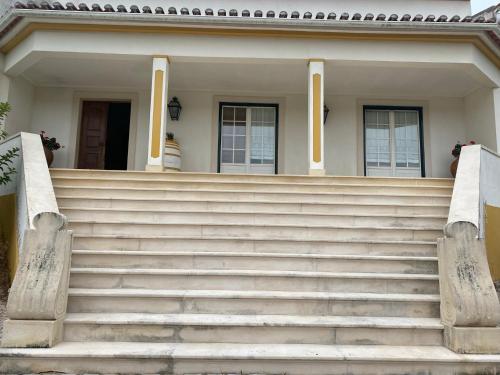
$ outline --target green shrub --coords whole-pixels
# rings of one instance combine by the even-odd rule
[[[12,180],[10,179],[16,172],[12,165],[16,156],[18,156],[19,150],[17,146],[6,151],[0,155],[0,185],[5,185]],[[11,109],[9,103],[4,102],[0,102],[0,141],[4,140],[8,136],[7,132],[3,128],[3,124],[6,117],[8,113]]]

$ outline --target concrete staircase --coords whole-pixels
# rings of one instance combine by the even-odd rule
[[[387,179],[379,178],[178,174],[69,170],[52,170],[53,183],[61,212],[67,216],[74,235],[68,311],[64,326],[64,343],[47,351],[59,358],[57,368],[48,368],[40,355],[39,369],[72,372],[210,374],[232,373],[287,374],[422,374],[475,373],[497,368],[490,357],[456,355],[443,347],[443,329],[439,317],[439,288],[437,271],[436,240],[442,234],[452,190],[452,181],[445,179]]]

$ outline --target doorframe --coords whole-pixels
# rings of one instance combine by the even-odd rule
[[[138,113],[139,99],[138,94],[130,93],[92,91],[79,91],[74,93],[73,99],[72,122],[70,137],[72,141],[70,145],[71,149],[68,150],[70,160],[73,160],[73,167],[75,170],[78,166],[79,146],[81,130],[81,124],[83,112],[83,101],[124,102],[128,102],[131,106],[129,129],[129,137],[127,161],[127,170],[135,170],[135,164],[137,137],[138,121]]]
[[[254,102],[250,103],[246,102],[219,102],[218,109],[218,116],[217,157],[217,173],[220,173],[221,165],[221,149],[222,115],[222,110],[223,106],[246,107],[258,107],[275,108],[275,153],[274,174],[277,175],[278,173],[278,155],[279,133],[279,104],[273,103],[260,103]]]
[[[363,148],[363,164],[364,176],[368,175],[367,174],[366,165],[366,127],[365,116],[366,110],[388,110],[386,111],[408,110],[417,111],[419,116],[419,141],[420,149],[421,177],[424,178],[426,177],[425,159],[424,144],[424,134],[423,111],[423,107],[417,106],[408,106],[386,105],[362,105],[362,126]]]

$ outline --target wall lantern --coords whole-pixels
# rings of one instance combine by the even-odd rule
[[[175,121],[179,120],[182,107],[177,97],[173,97],[168,104],[168,109],[170,116],[171,120]]]
[[[325,104],[324,107],[324,124],[326,124],[327,118],[330,111],[330,110]]]

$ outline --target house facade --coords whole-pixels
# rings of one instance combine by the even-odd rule
[[[9,102],[13,109],[2,122],[11,137],[0,141],[0,155],[15,151],[7,165],[12,169],[12,179],[0,187],[0,250],[7,252],[10,287],[0,343],[0,373],[137,374],[287,374],[291,375],[400,374],[500,374],[500,303],[494,283],[500,281],[500,30],[496,17],[472,16],[469,0],[251,0],[116,0],[64,3],[48,0],[8,0],[0,4],[0,102]],[[62,144],[50,168],[50,156],[40,132]]]
[[[66,147],[56,153],[53,167],[139,170],[160,168],[166,132],[173,132],[182,152],[181,171],[255,173],[449,177],[450,151],[456,142],[474,141],[495,150],[500,142],[499,121],[498,26],[495,19],[471,21],[469,1],[388,1],[375,2],[284,1],[275,3],[217,2],[168,2],[118,2],[62,5],[57,2],[14,3],[2,20],[2,98],[14,106],[6,124],[8,132],[44,130]],[[169,117],[167,105],[175,96],[183,108],[177,122]]]

